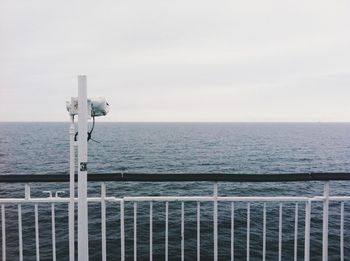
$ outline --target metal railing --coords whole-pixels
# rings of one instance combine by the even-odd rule
[[[314,241],[322,241],[322,250],[318,255],[324,261],[328,260],[330,244],[338,248],[338,260],[345,260],[345,250],[350,250],[345,241],[346,222],[345,216],[346,202],[350,201],[350,196],[330,196],[330,181],[350,181],[349,173],[254,174],[145,174],[115,173],[113,174],[88,174],[88,181],[93,183],[100,182],[100,196],[88,197],[88,203],[99,203],[100,246],[90,244],[90,251],[98,252],[100,259],[104,261],[111,256],[108,252],[107,239],[109,221],[107,210],[109,203],[119,208],[118,234],[113,235],[112,241],[118,245],[120,260],[145,260],[147,255],[147,260],[171,260],[176,257],[184,261],[190,253],[189,259],[194,260],[256,260],[258,255],[260,260],[283,260],[287,255],[283,254],[284,248],[289,251],[288,259],[309,261],[313,241],[312,226],[313,214],[322,214],[322,219],[313,219],[322,224],[322,228],[315,232]],[[18,253],[19,260],[25,259],[23,236],[24,226],[23,205],[34,205],[34,223],[27,222],[25,226],[33,226],[35,244],[33,256],[39,261],[42,257],[41,236],[39,206],[50,204],[51,239],[46,236],[45,241],[51,240],[51,260],[57,260],[57,242],[63,242],[57,235],[56,214],[58,205],[64,205],[70,220],[75,220],[71,207],[77,204],[78,198],[60,197],[60,189],[55,188],[56,192],[49,192],[48,197],[32,197],[31,188],[34,184],[69,182],[69,175],[0,175],[0,184],[25,183],[24,197],[0,197],[1,212],[2,260],[16,258],[8,254],[8,247],[14,248],[13,244],[8,245],[7,238],[13,238],[14,220],[7,220],[11,215],[5,210],[17,211],[18,245],[16,251],[9,251]],[[179,182],[184,184],[188,182],[213,182],[213,193],[209,195],[185,196],[173,195],[151,196],[109,196],[106,186],[107,182]],[[285,196],[276,195],[266,196],[240,196],[220,195],[218,185],[227,182],[298,182],[312,182],[319,181],[323,183],[323,194],[314,196],[289,195]],[[270,203],[277,207],[276,224],[277,232],[269,232],[268,227],[268,214]],[[68,254],[71,261],[76,258],[75,232],[70,225],[67,232],[69,236]],[[178,211],[180,219],[177,224],[173,219],[169,209],[170,204],[180,204]],[[330,236],[329,223],[330,214],[336,214],[338,229],[336,238],[334,228]],[[169,241],[173,242],[179,231],[178,254],[174,254]],[[338,201],[337,213],[329,210],[330,204]],[[145,220],[144,203],[148,204],[148,221]],[[277,246],[275,259],[271,257],[273,250],[269,249],[275,244]],[[185,210],[193,211],[191,220],[187,220]],[[190,224],[187,228],[193,232],[186,239],[186,222]],[[195,251],[187,251],[186,240]],[[225,253],[220,255],[220,244],[225,247]],[[225,229],[225,235],[219,233],[221,224]],[[312,207],[320,203],[323,207],[312,210]],[[205,246],[208,242],[212,242],[212,250]],[[288,241],[282,241],[288,231]],[[161,203],[162,217],[157,211],[160,207]],[[7,228],[11,228],[11,234],[7,233]],[[97,240],[90,234],[90,240]],[[269,240],[268,233],[274,235]],[[258,209],[260,214],[252,213]],[[7,190],[4,185],[2,191]],[[302,225],[303,231],[299,233]],[[227,211],[221,216],[222,211]],[[142,249],[142,254],[137,250]],[[113,261],[118,257],[113,256]],[[242,248],[245,253],[243,257]]]

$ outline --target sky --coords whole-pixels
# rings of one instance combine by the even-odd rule
[[[0,121],[69,121],[64,102],[77,94],[77,75],[87,75],[89,97],[105,96],[111,105],[109,115],[98,120],[117,122],[313,122],[349,122],[350,115],[350,2],[346,0],[308,0],[304,1],[270,0],[218,0],[131,0],[125,1],[51,0],[0,0]]]

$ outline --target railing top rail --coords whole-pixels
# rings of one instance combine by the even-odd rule
[[[172,173],[157,174],[151,173],[112,173],[88,174],[88,181],[99,182],[107,182],[111,181],[128,182],[283,182],[318,181],[331,181],[350,180],[350,173],[332,173],[328,172],[326,173],[305,173],[283,174],[234,174],[212,173],[190,173],[186,174]],[[69,174],[50,174],[46,175],[42,174],[35,174],[31,175],[27,174],[15,174],[11,175],[7,174],[8,175],[0,175],[0,183],[35,183],[40,182],[44,183],[57,182],[69,182]],[[77,181],[77,174],[75,178]]]

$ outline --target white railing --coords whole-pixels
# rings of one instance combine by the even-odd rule
[[[220,223],[220,204],[225,204],[224,210],[230,214],[221,218],[224,222],[229,224],[230,228],[225,230],[226,236],[230,241],[225,250],[229,251],[229,260],[256,260],[251,255],[252,251],[251,244],[259,245],[259,260],[272,260],[267,257],[269,244],[267,222],[267,207],[271,204],[277,204],[278,208],[277,240],[273,244],[277,243],[277,260],[301,260],[300,246],[303,246],[303,260],[310,260],[312,214],[322,214],[322,251],[317,255],[324,260],[328,260],[328,247],[330,243],[339,246],[339,260],[345,260],[344,251],[349,243],[344,243],[345,221],[345,202],[350,201],[350,196],[330,196],[329,189],[329,181],[324,181],[324,195],[315,197],[296,196],[220,196],[218,189],[218,182],[214,182],[212,195],[206,196],[131,196],[121,197],[107,196],[106,183],[101,181],[101,194],[97,197],[88,197],[88,203],[100,203],[100,216],[101,246],[90,244],[90,251],[99,252],[101,260],[105,261],[109,255],[107,245],[107,204],[116,204],[119,208],[119,224],[120,256],[110,259],[131,260],[145,260],[145,255],[139,256],[138,249],[148,247],[148,260],[159,260],[153,257],[161,255],[166,260],[173,259],[174,255],[169,256],[169,241],[174,233],[169,226],[169,205],[179,202],[181,206],[180,211],[180,241],[177,243],[181,251],[176,255],[178,259],[185,260],[187,255],[185,247],[186,241],[186,203],[195,202],[191,207],[195,214],[194,227],[189,227],[197,232],[191,236],[191,246],[196,249],[196,260],[219,260]],[[56,212],[56,206],[67,205],[67,218],[74,221],[74,214],[71,207],[72,201],[69,197],[60,197],[60,191],[50,192],[48,197],[32,197],[30,184],[26,184],[24,198],[0,198],[1,212],[2,244],[2,260],[12,260],[18,258],[8,255],[8,247],[15,248],[7,239],[14,236],[7,233],[9,227],[13,228],[16,220],[8,220],[7,208],[14,211],[13,206],[17,206],[18,250],[19,261],[26,259],[23,239],[24,221],[22,206],[30,205],[34,207],[34,223],[25,222],[27,226],[34,227],[32,236],[35,240],[35,258],[39,261],[42,248],[42,240],[40,226],[39,206],[49,204],[51,212],[51,239],[46,236],[45,241],[51,240],[51,260],[57,260],[57,242],[63,242],[57,237]],[[336,214],[339,219],[339,226],[338,230],[339,242],[333,242],[335,237],[329,237],[329,205],[333,202],[339,202],[340,206],[337,213],[331,212],[332,215]],[[149,203],[149,221],[142,220],[144,226],[148,222],[149,242],[138,241],[139,233],[146,233],[139,226],[139,204]],[[159,239],[154,236],[155,223],[154,210],[154,204],[159,204],[163,202],[164,220],[160,220],[158,216],[156,221],[164,224],[163,232],[164,236],[161,247],[157,246]],[[283,256],[284,220],[288,224],[289,234],[293,231],[293,243],[292,256]],[[204,241],[213,241],[212,250],[204,249],[206,253],[212,253],[212,259],[203,255],[202,239],[203,235],[201,229],[205,221],[206,230],[211,229],[213,238]],[[64,251],[69,252],[70,260],[75,260],[74,246],[76,242],[71,242],[75,237],[71,225],[68,230],[69,249]],[[203,212],[202,205],[212,203],[212,225],[208,225],[208,213]],[[283,211],[288,207],[289,215],[291,212],[291,203],[293,206],[294,218],[288,216],[288,222],[283,219]],[[241,245],[245,240],[245,256],[237,256],[237,245]],[[312,206],[318,202],[323,203],[322,210],[318,209],[316,213],[312,213]],[[235,212],[242,209],[235,207],[239,204],[246,204],[244,215]],[[236,233],[238,229],[243,229],[237,222],[245,224],[245,236]],[[127,237],[129,243],[126,245],[126,225],[129,232],[133,231],[133,238]],[[262,215],[252,215],[252,210],[257,208],[262,209]],[[132,219],[132,224],[126,224],[126,219]],[[74,201],[75,207],[79,199],[75,198]],[[260,237],[257,241],[256,236],[258,230]],[[254,242],[252,238],[252,229],[254,230]],[[89,240],[96,240],[91,234]],[[303,231],[301,236],[300,229],[303,225]],[[305,210],[301,216],[302,207]],[[261,223],[261,227],[256,227]],[[228,257],[227,252],[224,257]],[[15,252],[11,249],[11,253]]]

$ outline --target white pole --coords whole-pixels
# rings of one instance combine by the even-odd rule
[[[106,184],[103,182],[101,185],[101,224],[102,250],[102,261],[106,261],[107,260],[106,239]]]
[[[214,210],[213,223],[214,229],[213,227],[214,239],[214,261],[217,261],[218,259],[218,199],[217,201],[218,195],[218,184],[216,181],[214,184],[214,196],[213,194],[214,200]]]
[[[340,261],[344,261],[344,202],[341,202],[341,210],[340,227]]]
[[[78,261],[86,261],[89,259],[88,248],[88,217],[87,194],[87,122],[88,118],[87,95],[87,85],[86,76],[78,76]]]
[[[328,237],[329,209],[329,181],[326,181],[324,185],[324,196],[325,198],[323,204],[323,237],[322,256],[322,260],[324,261],[328,261]]]
[[[311,200],[310,200],[306,202],[305,209],[305,236],[304,255],[304,261],[309,261],[310,259],[310,231],[311,205]]]
[[[74,137],[75,133],[74,122],[74,116],[71,116],[71,120],[69,132],[70,140],[70,194],[69,215],[69,259],[70,261],[74,261],[74,255],[75,257],[74,248],[74,239],[75,235],[74,222],[75,213],[74,208],[75,208],[74,204],[75,190],[74,192],[75,183],[74,179],[75,171],[75,147],[74,142],[75,144]],[[73,103],[73,98],[71,103],[72,105]]]

